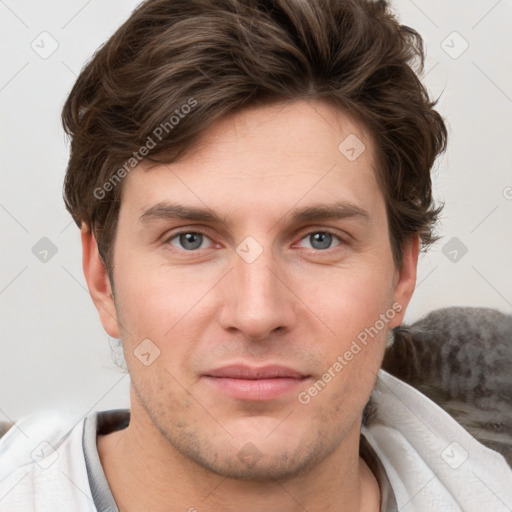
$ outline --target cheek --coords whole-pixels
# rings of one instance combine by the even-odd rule
[[[362,407],[372,389],[384,354],[386,336],[390,323],[397,313],[392,306],[392,273],[384,266],[374,265],[358,270],[339,270],[322,279],[317,279],[314,287],[302,286],[300,293],[304,297],[308,297],[308,306],[322,322],[316,322],[316,329],[309,334],[318,342],[309,349],[316,351],[323,363],[324,371],[316,388],[321,391],[322,398],[315,399],[317,406],[329,404],[326,410],[335,413],[352,402],[354,407]]]
[[[306,298],[305,302],[324,324],[326,331],[342,345],[346,342],[356,337],[367,328],[377,323],[378,330],[386,330],[388,320],[395,316],[395,312],[392,308],[393,291],[392,274],[387,267],[378,264],[359,268],[343,269],[331,269],[323,275],[319,275],[314,279],[310,280],[314,285],[309,285],[303,281],[298,283],[300,296]],[[384,327],[380,321],[381,315],[386,315]]]
[[[181,319],[199,303],[208,286],[207,276],[202,275],[200,279],[189,272],[184,272],[179,268],[173,268],[163,265],[139,264],[139,260],[144,258],[126,258],[117,265],[118,272],[122,277],[118,291],[120,309],[124,312],[125,320],[134,327],[137,331],[146,330],[154,335],[160,338],[181,321]]]
[[[185,272],[184,269],[167,267],[163,265],[142,267],[136,261],[126,258],[117,265],[118,274],[124,276],[117,287],[116,309],[122,326],[121,330],[127,363],[139,368],[140,362],[136,358],[142,352],[158,353],[158,357],[150,367],[153,371],[160,367],[160,371],[168,370],[171,374],[184,375],[188,364],[204,334],[204,329],[214,321],[215,310],[211,306],[206,295],[218,280],[217,276],[202,272],[200,278],[192,272]]]

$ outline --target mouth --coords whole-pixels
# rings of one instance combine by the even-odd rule
[[[311,376],[288,367],[276,365],[260,367],[254,367],[243,365],[230,365],[205,372],[202,377],[205,382],[216,390],[236,399],[257,401],[272,400],[297,391],[304,381],[310,378]]]

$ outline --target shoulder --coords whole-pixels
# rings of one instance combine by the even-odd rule
[[[480,443],[445,411],[415,388],[381,370],[377,379],[366,424],[361,430],[383,464],[396,497],[398,508],[406,507],[411,510],[463,510],[467,512],[479,512],[483,510],[506,511],[512,504],[512,473],[503,456]]]
[[[92,502],[82,446],[84,418],[79,418],[53,411],[31,415],[12,424],[0,441],[0,484],[1,510],[7,512],[23,510],[25,512],[53,512],[61,510],[93,511]]]
[[[393,331],[394,342],[387,348],[382,367],[394,376],[416,388],[435,402],[484,445],[502,454],[512,467],[512,439],[509,433],[512,429],[512,359],[510,355],[512,347],[512,315],[488,308],[462,307],[451,307],[434,310],[411,325],[400,326]]]

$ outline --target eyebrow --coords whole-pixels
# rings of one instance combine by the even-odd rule
[[[171,219],[189,220],[224,224],[227,220],[219,216],[209,209],[205,209],[164,202],[160,202],[145,210],[139,219],[140,222],[147,225],[153,221],[160,220]]]
[[[298,209],[289,214],[290,210],[276,224],[282,222],[287,216],[292,223],[301,223],[332,219],[341,219],[353,217],[360,218],[368,222],[372,219],[368,211],[350,202],[337,201],[330,204],[325,204],[313,205]],[[206,209],[165,202],[160,202],[144,210],[139,220],[142,224],[147,225],[154,221],[175,219],[195,221],[214,223],[228,225],[228,219],[219,215],[207,208]]]
[[[366,221],[370,221],[371,217],[368,211],[350,202],[336,201],[335,203],[329,204],[314,205],[294,211],[291,215],[292,222],[298,223],[315,221],[319,220],[336,219],[340,219],[352,217],[358,217]]]

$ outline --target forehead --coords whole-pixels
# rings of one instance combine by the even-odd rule
[[[194,205],[213,209],[246,208],[253,211],[282,213],[282,209],[298,203],[305,207],[308,202],[318,204],[324,201],[346,201],[354,204],[363,203],[370,207],[382,201],[375,173],[375,159],[372,139],[363,125],[340,109],[322,102],[295,101],[251,108],[224,117],[213,124],[179,160],[167,165],[148,166],[143,162],[127,176],[123,194],[122,209],[127,207],[140,213],[149,206],[166,200],[183,201]]]

